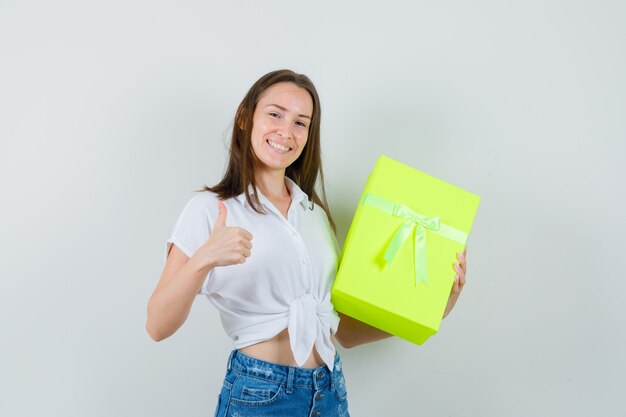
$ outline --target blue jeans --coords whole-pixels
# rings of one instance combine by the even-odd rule
[[[346,387],[340,357],[336,355],[332,374],[326,365],[313,369],[286,366],[257,359],[246,355],[237,350],[233,350],[230,356],[224,382],[219,397],[215,417],[245,417],[249,416],[262,417],[266,416],[295,417],[349,417]]]

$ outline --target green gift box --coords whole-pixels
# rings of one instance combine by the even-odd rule
[[[336,310],[382,330],[420,345],[438,330],[456,274],[452,266],[457,260],[456,254],[463,251],[480,199],[475,195],[385,156],[381,155],[369,177],[357,208],[342,250],[338,272],[331,292],[332,302]]]

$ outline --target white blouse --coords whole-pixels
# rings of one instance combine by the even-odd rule
[[[284,178],[292,200],[286,219],[257,188],[259,199],[267,214],[259,214],[249,206],[244,193],[224,201],[227,208],[226,226],[244,228],[253,235],[251,255],[243,264],[215,268],[209,272],[200,290],[219,311],[224,329],[238,349],[270,339],[288,327],[291,348],[297,364],[301,367],[310,355],[314,346],[329,369],[333,369],[335,349],[330,339],[330,332],[336,334],[339,318],[330,301],[330,292],[336,274],[339,251],[337,242],[324,210],[308,201],[308,197],[289,177]],[[191,198],[176,221],[171,237],[167,241],[165,255],[166,259],[171,245],[175,244],[189,257],[208,240],[218,212],[217,195],[211,192],[201,192]]]

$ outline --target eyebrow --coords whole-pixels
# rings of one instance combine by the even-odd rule
[[[270,104],[265,107],[268,107],[273,106],[278,108],[283,111],[287,112],[288,110],[288,109],[276,104]],[[311,117],[307,115],[303,114],[300,114],[297,116],[301,117],[311,119]]]

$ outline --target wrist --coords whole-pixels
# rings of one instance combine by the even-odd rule
[[[191,264],[192,268],[196,271],[208,272],[217,266],[215,260],[211,254],[201,253],[197,250],[192,256],[189,261]]]

